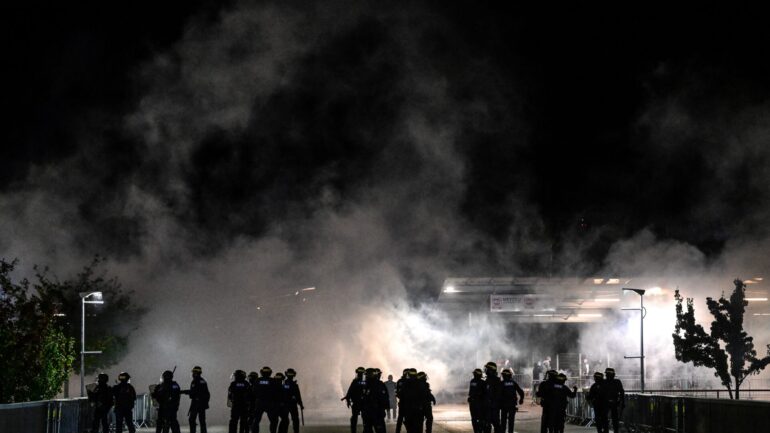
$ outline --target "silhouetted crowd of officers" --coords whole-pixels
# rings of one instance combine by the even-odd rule
[[[615,371],[611,368],[606,368],[604,375],[600,372],[594,373],[594,381],[585,399],[593,406],[595,423],[598,433],[609,433],[609,419],[612,418],[613,432],[618,432],[620,417],[625,406],[625,396],[623,387],[621,381],[615,378]]]
[[[498,376],[497,363],[489,361],[484,367],[484,371],[475,368],[469,387],[468,400],[472,424],[474,433],[498,433],[505,432],[507,427],[508,433],[513,433],[515,417],[519,405],[523,403],[524,397],[524,391],[513,378],[513,372],[509,369],[504,369]]]
[[[228,405],[232,411],[229,423],[229,433],[259,433],[260,424],[264,415],[268,417],[270,433],[287,433],[290,418],[294,433],[299,433],[300,414],[304,409],[299,386],[295,379],[297,374],[295,370],[289,367],[284,373],[278,372],[273,376],[271,367],[264,366],[259,373],[251,372],[247,375],[244,370],[236,370],[233,375],[233,380],[228,389]]]
[[[363,433],[386,433],[385,420],[387,414],[394,409],[394,403],[391,398],[386,383],[382,382],[380,369],[359,367],[356,371],[356,375],[349,387],[346,394],[342,399],[352,411],[350,422],[351,433],[356,433],[358,416],[363,420]],[[407,433],[422,433],[424,425],[425,433],[431,433],[433,421],[432,405],[436,405],[436,400],[432,393],[426,372],[419,372],[413,368],[403,369],[403,375],[395,384],[395,396],[397,400],[397,414],[396,433],[400,433],[403,426]],[[389,384],[393,377],[389,377]]]

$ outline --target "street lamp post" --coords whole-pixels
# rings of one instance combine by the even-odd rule
[[[645,311],[643,304],[643,297],[645,293],[645,289],[623,288],[622,291],[632,291],[640,295],[640,308],[623,308],[623,310],[636,310],[640,311],[640,356],[624,356],[625,359],[640,359],[640,389],[643,394],[645,389],[644,351],[644,323]]]
[[[85,304],[103,304],[102,292],[96,292],[84,292],[79,294],[81,298],[81,310],[82,314],[81,319],[81,340],[80,363],[80,373],[81,389],[80,396],[85,397],[84,359],[86,354],[99,354],[103,352],[99,351],[85,351]],[[95,300],[86,300],[91,297]]]

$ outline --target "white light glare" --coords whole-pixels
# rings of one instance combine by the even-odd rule
[[[620,284],[620,279],[618,278],[611,278],[607,280],[606,284],[611,285],[615,285]]]
[[[594,277],[593,282],[595,285],[599,285],[603,283],[604,281],[604,279],[602,278],[595,278]]]
[[[662,294],[663,291],[661,287],[655,286],[657,287],[652,287],[646,291],[646,294],[651,295],[658,295]]]
[[[598,298],[594,300],[596,301],[594,302],[618,302],[621,300],[617,298]]]
[[[602,314],[596,313],[580,313],[576,316],[581,317],[602,317]]]
[[[746,301],[768,301],[768,298],[766,297],[758,297],[754,298],[746,298]]]
[[[444,290],[445,293],[453,293],[457,292],[456,288],[455,287],[450,285],[451,286],[447,286]]]
[[[770,313],[755,313],[752,315],[757,316],[770,316]]]

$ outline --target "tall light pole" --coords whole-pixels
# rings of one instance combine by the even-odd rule
[[[640,389],[643,394],[645,390],[644,353],[644,318],[646,314],[643,304],[643,297],[645,293],[645,289],[623,288],[622,291],[632,291],[640,295],[640,309],[632,308],[624,308],[621,310],[636,310],[640,311],[640,356],[624,356],[625,359],[640,359]]]
[[[81,389],[80,396],[85,397],[84,359],[86,354],[99,354],[103,352],[99,351],[85,351],[85,304],[103,304],[102,292],[96,292],[82,292],[79,294],[81,298],[81,309],[82,313],[81,322],[81,340],[80,363],[80,373]],[[95,300],[86,300],[89,298],[93,298]]]

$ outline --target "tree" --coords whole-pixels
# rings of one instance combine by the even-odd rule
[[[718,300],[707,298],[707,306],[714,319],[711,324],[710,333],[706,332],[702,326],[696,323],[692,297],[686,300],[687,310],[683,312],[682,299],[678,289],[675,293],[676,305],[676,323],[673,335],[676,359],[684,363],[691,362],[696,365],[715,369],[715,375],[728,390],[730,398],[740,399],[740,388],[745,379],[751,375],[760,373],[770,362],[770,344],[767,345],[767,356],[758,359],[752,338],[743,329],[745,308],[748,304],[745,298],[745,284],[737,278],[734,282],[735,288],[729,300],[722,295]]]
[[[25,278],[14,284],[11,275],[18,262],[0,260],[0,351],[0,402],[25,401],[50,398],[56,395],[65,383],[65,395],[71,371],[79,371],[79,347],[81,319],[81,299],[79,293],[102,291],[106,304],[96,306],[90,305],[87,311],[86,345],[88,350],[101,350],[103,354],[86,357],[85,371],[88,375],[119,362],[128,350],[128,337],[137,326],[144,309],[133,306],[129,292],[124,292],[116,278],[108,278],[97,270],[103,259],[97,257],[73,278],[62,281],[51,275],[48,269],[35,267],[36,272],[34,284]]]
[[[74,340],[66,335],[55,311],[48,309],[26,278],[18,283],[13,283],[10,276],[17,262],[10,263],[0,260],[0,354],[0,372],[0,403],[17,402],[53,398],[60,390],[62,384],[70,372],[75,353]]]

